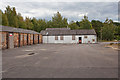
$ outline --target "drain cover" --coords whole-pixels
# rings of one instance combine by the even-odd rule
[[[34,55],[36,53],[30,53],[27,55]]]

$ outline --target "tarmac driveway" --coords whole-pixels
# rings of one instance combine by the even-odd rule
[[[2,64],[3,69],[2,74],[3,72],[3,78],[117,78],[118,76],[118,51],[114,50],[111,48],[106,48],[101,44],[40,44],[38,45],[26,46],[18,48],[7,50],[3,50],[3,66]]]

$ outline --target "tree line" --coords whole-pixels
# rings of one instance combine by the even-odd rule
[[[98,20],[95,20],[89,21],[87,16],[83,16],[85,17],[80,21],[72,21],[69,23],[68,24],[67,18],[63,17],[58,11],[52,18],[53,19],[48,21],[44,19],[36,19],[35,17],[31,18],[27,17],[24,19],[22,15],[21,17],[21,14],[16,12],[16,11],[15,7],[13,7],[7,6],[5,11],[3,13],[1,9],[0,11],[0,22],[1,22],[0,24],[4,26],[9,26],[17,28],[20,28],[32,30],[39,32],[42,30],[45,30],[47,28],[66,28],[68,27],[72,29],[72,30],[79,29],[95,29],[95,30],[97,34],[98,40],[108,40],[106,41],[115,40],[120,40],[120,35],[119,37],[120,29],[120,23],[116,22],[113,22],[113,20],[107,18],[105,21],[106,22],[102,22]]]

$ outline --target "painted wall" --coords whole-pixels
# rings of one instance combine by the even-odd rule
[[[60,40],[60,36],[58,36],[58,40],[55,40],[55,36],[43,36],[43,43],[79,43],[79,37],[83,38],[82,39],[82,43],[96,43],[97,41],[96,42],[97,38],[96,40],[96,35],[77,35],[75,36],[75,40],[72,40],[72,35],[66,35],[68,36],[63,36],[64,40]],[[87,36],[87,38],[84,37]],[[94,42],[93,40],[94,38]]]

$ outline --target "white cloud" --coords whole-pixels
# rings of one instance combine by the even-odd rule
[[[81,17],[89,15],[87,14],[89,13],[84,13],[84,15],[82,12],[81,14],[77,15]]]
[[[45,2],[3,2],[1,3],[0,4],[2,4],[5,6],[0,7],[2,10],[5,10],[5,8],[8,4],[12,7],[16,7],[17,12],[20,12],[25,19],[26,15],[27,17],[31,17],[31,18],[33,17],[40,18],[44,19],[43,18],[50,20],[53,15],[58,11],[65,17],[68,18],[69,21],[73,20],[77,21],[78,19],[78,21],[82,19],[84,15],[87,15],[90,20],[95,19],[101,20],[102,21],[106,19],[106,17],[112,18],[113,20],[117,20],[117,16],[114,15],[117,15],[118,9],[117,10],[118,6],[116,1],[116,3],[106,2],[108,3],[99,3],[101,2],[96,3],[92,2],[92,3],[87,2],[83,3],[79,2],[75,3],[77,2],[51,2],[53,3]]]
[[[25,11],[23,14],[24,18],[25,16],[34,17],[41,17],[52,16],[55,12],[56,14],[56,11],[51,9],[43,8],[39,8],[35,9],[32,9],[26,13]]]
[[[82,17],[86,14],[79,14],[80,17]]]

